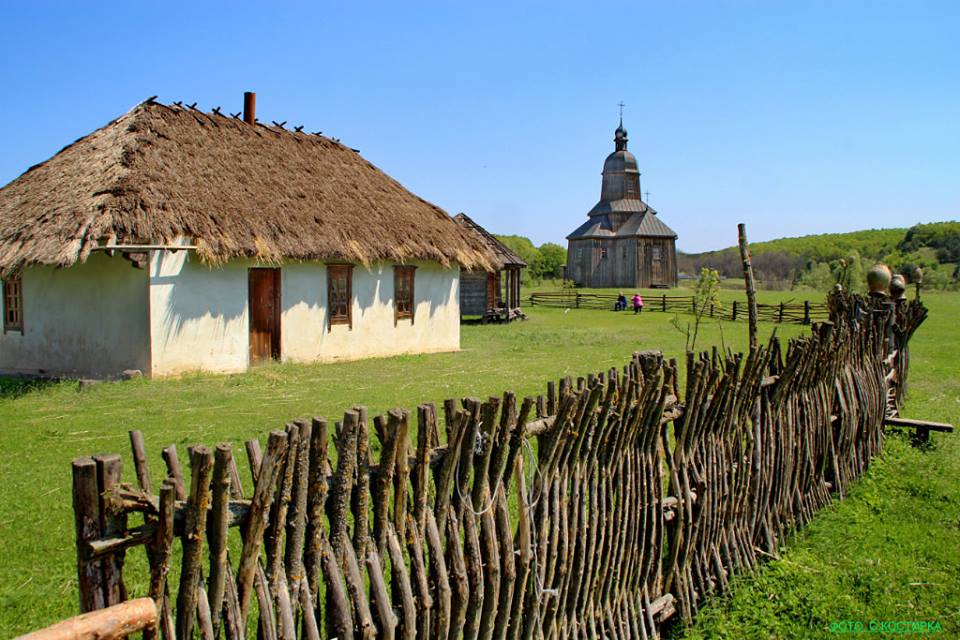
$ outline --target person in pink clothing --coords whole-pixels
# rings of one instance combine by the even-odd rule
[[[644,305],[643,300],[639,293],[635,293],[635,294],[632,298],[632,302],[635,314],[642,312],[643,306]]]

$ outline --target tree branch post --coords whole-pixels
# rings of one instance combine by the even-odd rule
[[[758,338],[757,319],[758,315],[756,299],[756,293],[754,277],[746,233],[746,229],[745,224],[741,223],[738,226],[738,237],[748,303],[749,340],[751,348],[758,346]]]

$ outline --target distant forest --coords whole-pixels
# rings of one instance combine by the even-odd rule
[[[783,289],[807,286],[823,290],[833,285],[844,273],[848,282],[864,284],[866,271],[876,262],[883,262],[912,282],[916,267],[922,267],[924,284],[928,288],[957,289],[960,272],[960,222],[952,221],[916,225],[910,228],[868,230],[845,233],[812,235],[750,244],[755,275],[766,288]],[[721,250],[694,254],[678,253],[678,267],[681,274],[694,275],[703,267],[717,269],[723,277],[740,278],[742,273],[738,247],[729,247]]]
[[[806,286],[825,291],[840,279],[865,286],[865,274],[874,263],[883,262],[912,282],[917,266],[923,269],[924,285],[929,288],[946,289],[960,289],[960,222],[952,221],[916,225],[910,228],[880,229],[779,239],[751,244],[754,271],[762,287],[770,289],[789,289]],[[549,242],[536,247],[527,237],[516,235],[496,235],[498,239],[523,258],[530,265],[523,272],[523,286],[562,278],[567,254],[566,248]],[[695,277],[704,266],[718,270],[722,277],[739,279],[743,275],[737,246],[719,250],[694,254],[678,252],[678,267],[681,275]]]

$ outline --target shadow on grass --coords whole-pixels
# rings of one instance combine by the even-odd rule
[[[61,379],[19,376],[0,376],[0,400],[7,399],[15,399],[35,391],[39,391],[61,383]]]

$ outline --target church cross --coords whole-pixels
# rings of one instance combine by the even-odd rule
[[[619,113],[621,122],[622,122],[623,108],[626,104],[622,101],[621,100],[618,104],[619,108]]]
[[[648,189],[645,193],[646,199],[647,204],[649,204],[649,197],[650,193]]]

